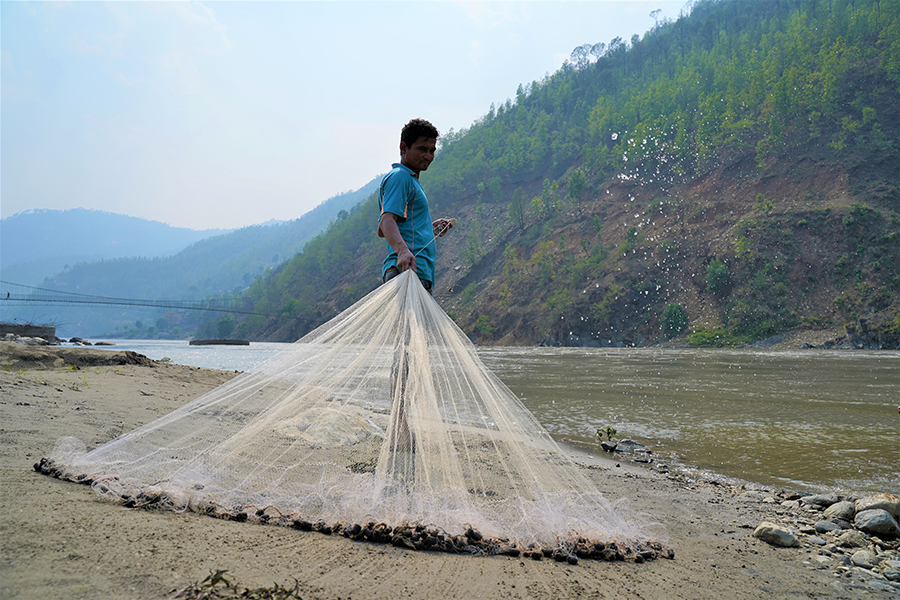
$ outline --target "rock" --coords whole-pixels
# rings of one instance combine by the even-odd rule
[[[814,545],[820,546],[824,546],[827,544],[826,540],[819,537],[813,536],[806,537],[806,541]]]
[[[94,346],[115,346],[118,345],[112,342],[103,341],[99,341],[94,344]]]
[[[832,560],[829,556],[818,555],[813,558],[814,562],[823,567],[831,566]]]
[[[618,445],[623,447],[626,449],[643,448],[643,445],[630,439],[623,439],[618,442]]]
[[[851,555],[851,562],[856,566],[867,569],[871,569],[879,563],[877,556],[872,552],[868,550],[860,550]]]
[[[737,496],[742,499],[757,502],[765,502],[774,498],[766,492],[759,490],[748,490]]]
[[[788,509],[793,510],[799,509],[800,506],[799,501],[795,500],[789,500],[782,502],[782,506]]]
[[[850,530],[851,531],[846,531],[837,538],[837,545],[848,548],[863,548],[869,545],[869,540],[866,535],[858,531]]]
[[[889,513],[896,519],[900,519],[900,497],[893,494],[878,494],[860,499],[855,502],[855,506],[856,512],[860,512],[872,509],[881,509],[885,510]]]
[[[801,504],[811,506],[828,507],[836,503],[840,502],[843,498],[832,492],[832,493],[819,494],[815,495],[805,496],[800,499]]]
[[[889,512],[883,509],[869,509],[857,513],[853,524],[859,529],[867,533],[877,535],[886,538],[894,538],[900,536],[900,526],[897,521]]]
[[[887,569],[882,572],[882,574],[887,580],[891,581],[900,582],[900,570],[896,569]]]
[[[847,501],[841,501],[827,507],[823,512],[824,516],[830,518],[844,519],[848,521],[853,519],[856,512],[856,508],[854,503]]]
[[[769,544],[784,547],[795,547],[800,545],[798,540],[791,531],[783,527],[770,522],[763,522],[758,525],[753,534],[757,538]]]
[[[821,520],[816,522],[814,526],[816,531],[819,533],[826,533],[835,531],[843,529],[833,522],[828,520]]]
[[[600,445],[603,450],[607,452],[614,452],[617,448],[618,444],[616,442],[606,441],[601,441]]]
[[[841,529],[845,530],[849,530],[853,529],[852,522],[841,519],[833,519],[833,522]]]

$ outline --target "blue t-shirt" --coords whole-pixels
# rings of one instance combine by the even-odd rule
[[[416,259],[416,271],[418,278],[433,283],[436,255],[436,247],[430,212],[426,195],[413,171],[399,163],[394,163],[391,171],[383,178],[379,191],[379,205],[381,214],[391,213],[397,216],[397,224],[401,235]],[[387,244],[389,252],[383,263],[383,274],[397,263],[397,252]]]

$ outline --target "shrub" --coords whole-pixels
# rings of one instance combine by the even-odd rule
[[[680,304],[672,303],[666,306],[662,313],[660,320],[663,335],[670,339],[679,335],[685,328],[688,322],[688,314],[686,308]]]
[[[721,293],[731,284],[731,274],[726,264],[719,259],[715,259],[710,262],[706,269],[706,280],[709,291],[716,293]]]
[[[489,317],[486,315],[481,315],[478,319],[475,327],[478,332],[485,336],[491,336],[497,331],[497,327],[491,323]]]
[[[687,336],[686,340],[690,345],[702,347],[737,347],[743,345],[749,341],[746,337],[734,335],[725,328],[717,328],[715,329],[701,329],[691,333]]]
[[[216,331],[219,338],[228,338],[234,331],[236,324],[234,317],[230,315],[225,317],[224,317],[217,322]]]

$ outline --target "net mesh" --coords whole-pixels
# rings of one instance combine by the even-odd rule
[[[156,503],[171,509],[235,515],[256,506],[258,515],[276,514],[310,522],[415,524],[437,527],[451,535],[474,530],[512,544],[558,546],[575,539],[638,542],[646,539],[633,515],[626,518],[604,498],[594,482],[560,448],[512,392],[482,364],[471,342],[408,271],[369,294],[349,309],[267,361],[179,409],[87,453],[76,439],[62,439],[44,466],[63,478],[91,482],[97,492],[114,499]]]

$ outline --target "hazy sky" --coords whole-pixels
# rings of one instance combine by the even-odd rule
[[[194,228],[233,228],[276,219],[294,219],[333,195],[360,187],[398,160],[399,129],[411,117],[429,118],[442,131],[467,127],[493,104],[514,97],[517,86],[556,71],[576,46],[644,32],[655,24],[650,11],[661,9],[659,17],[677,18],[684,0],[510,2],[20,2],[0,1],[2,76],[0,80],[0,212],[4,218],[30,208],[94,208]]]

